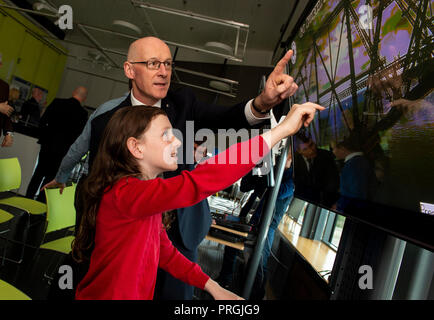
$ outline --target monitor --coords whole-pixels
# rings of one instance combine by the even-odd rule
[[[434,1],[422,0],[403,0],[397,1],[381,0],[371,1],[359,0],[353,1],[321,0],[312,2],[298,24],[297,31],[287,42],[287,46],[295,50],[295,58],[289,62],[290,72],[300,88],[291,100],[291,105],[308,101],[317,103],[325,107],[324,111],[318,112],[313,122],[294,137],[294,162],[295,196],[346,216],[368,223],[405,240],[434,251],[434,218],[432,209],[434,205],[434,79],[433,41],[434,23],[432,17]]]

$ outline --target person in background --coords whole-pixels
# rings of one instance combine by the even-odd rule
[[[339,174],[334,155],[331,151],[325,150],[317,147],[316,143],[307,135],[303,131],[297,134],[295,141],[296,145],[296,151],[294,160],[295,174],[294,180],[295,184],[295,196],[301,199],[325,206],[329,208],[333,206],[339,197],[338,193],[339,185]]]
[[[42,190],[47,187],[51,188],[55,187],[60,189],[60,193],[62,193],[63,189],[74,168],[88,152],[90,147],[91,125],[93,119],[115,108],[123,101],[127,98],[130,93],[128,90],[123,96],[105,102],[98,107],[89,117],[83,130],[79,136],[71,146],[61,163],[54,179],[43,186]],[[129,89],[131,92],[132,86],[131,81],[129,81]],[[81,177],[84,179],[87,175]],[[77,184],[77,191],[79,188]]]
[[[10,105],[12,106],[16,103],[19,98],[20,92],[18,88],[16,87],[11,87],[9,91],[9,100],[8,100]]]
[[[32,91],[32,97],[28,100],[23,103],[20,113],[21,119],[24,123],[29,124],[34,126],[38,126],[40,119],[40,115],[41,113],[40,108],[40,104],[43,98],[43,92],[40,88],[34,87]]]
[[[340,197],[333,209],[336,209],[340,212],[345,212],[346,207],[349,205],[362,205],[364,200],[372,199],[372,197],[375,193],[376,185],[377,184],[374,170],[371,164],[362,151],[361,145],[359,137],[353,134],[345,138],[333,148],[333,152],[335,155],[337,160],[345,162],[341,171],[340,178]]]
[[[10,117],[14,111],[13,107],[8,104],[9,96],[9,87],[8,83],[0,79],[0,137],[3,132],[3,138],[1,146],[4,147],[8,147],[12,146],[13,142],[13,126]]]
[[[160,107],[166,112],[173,127],[181,131],[185,138],[187,121],[194,121],[195,131],[205,127],[214,130],[221,128],[232,128],[236,129],[247,128],[257,125],[270,117],[268,111],[288,97],[294,94],[298,87],[290,76],[283,73],[284,69],[292,55],[292,51],[288,52],[270,75],[264,90],[259,96],[230,107],[213,105],[198,101],[192,91],[187,88],[182,88],[178,90],[169,90],[170,86],[173,63],[169,47],[160,39],[153,37],[145,37],[133,42],[128,51],[127,60],[124,64],[124,72],[126,76],[132,83],[132,89],[128,97],[113,109],[96,117],[91,121],[88,147],[90,159],[89,164],[91,172],[93,159],[96,155],[104,129],[113,114],[121,108],[132,107],[143,104]],[[192,261],[197,261],[197,248],[208,232],[212,220],[207,201],[203,200],[195,206],[177,209],[176,219],[169,231],[169,237],[175,246],[179,250]],[[179,299],[190,300],[193,296],[193,287],[189,286],[161,270],[158,280],[156,295],[158,299]],[[177,172],[170,172],[165,174],[165,178],[180,174],[181,169],[193,170],[194,166],[193,162],[180,166]],[[193,150],[182,149],[182,158],[193,158]],[[45,187],[58,186],[61,181],[53,180]],[[78,163],[82,155],[75,154]]]
[[[263,299],[265,292],[265,286],[266,280],[268,259],[270,255],[272,246],[274,239],[275,232],[283,216],[287,210],[293,198],[294,190],[292,163],[292,159],[291,148],[289,148],[287,159],[278,194],[275,205],[273,216],[268,230],[261,257],[261,263],[258,268],[254,285],[251,296],[252,299]],[[233,277],[236,256],[239,250],[226,246],[225,247],[223,263],[221,271],[217,281],[227,288],[231,288],[231,284]],[[250,171],[250,175],[246,175],[243,179],[247,177],[250,182],[255,181],[255,184],[248,183],[251,187],[246,191],[255,190],[260,190],[262,198],[258,206],[250,220],[250,224],[257,226],[263,213],[264,193],[267,188],[267,176],[260,177],[251,175]]]
[[[41,146],[37,165],[26,192],[26,197],[33,199],[40,186],[45,183],[53,179],[60,163],[71,145],[81,132],[87,120],[88,113],[82,106],[87,97],[87,89],[81,86],[73,91],[71,99],[54,99],[52,103],[48,106],[40,121],[40,133],[38,142]],[[37,199],[41,201],[45,202],[45,192],[40,192]]]
[[[289,148],[280,186],[275,205],[273,216],[268,230],[261,257],[261,263],[259,264],[250,298],[256,300],[262,300],[265,295],[265,286],[267,281],[268,271],[268,260],[272,251],[272,246],[274,241],[275,231],[279,225],[283,216],[288,209],[294,195],[294,188],[293,173],[291,147]],[[264,196],[256,211],[252,217],[251,222],[253,224],[258,225],[262,216],[264,207],[264,200],[267,196]],[[271,190],[266,191],[271,193]]]

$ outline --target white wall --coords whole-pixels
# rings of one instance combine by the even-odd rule
[[[65,69],[57,96],[59,98],[70,98],[74,89],[78,86],[85,86],[88,90],[88,97],[84,105],[94,108],[96,108],[104,102],[121,96],[128,91],[128,83],[127,79],[124,75],[123,70],[117,69],[104,70],[102,65],[91,63],[82,59],[78,59],[73,57],[68,57]],[[68,45],[69,53],[74,56],[87,57],[87,52],[96,50],[72,45]]]

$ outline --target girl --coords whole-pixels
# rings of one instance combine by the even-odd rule
[[[198,265],[188,260],[175,249],[168,238],[162,222],[162,213],[178,208],[190,206],[219,191],[226,188],[249,172],[262,157],[280,140],[297,132],[303,123],[307,126],[312,120],[316,110],[323,110],[322,107],[309,103],[294,106],[282,124],[262,135],[245,142],[232,146],[224,152],[206,161],[191,172],[185,171],[180,175],[167,179],[157,178],[162,172],[177,170],[177,150],[182,143],[172,135],[172,127],[164,111],[157,107],[139,106],[122,108],[114,114],[107,126],[91,172],[84,184],[84,213],[78,233],[73,245],[73,257],[80,262],[87,260],[91,251],[89,271],[77,287],[76,299],[152,299],[158,266],[167,271],[180,280],[209,292],[215,299],[241,299],[238,296],[224,289],[203,272]],[[237,152],[237,163],[241,162],[241,151],[244,151],[243,160],[248,156],[248,164],[223,164],[229,156]],[[252,148],[255,152],[248,152]]]

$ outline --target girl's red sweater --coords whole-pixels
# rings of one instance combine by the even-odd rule
[[[234,145],[225,151],[199,165],[192,172],[184,171],[176,177],[165,179],[140,180],[136,178],[121,178],[102,198],[96,220],[95,246],[91,256],[90,266],[86,275],[77,287],[76,299],[114,299],[118,300],[131,299],[152,299],[154,291],[158,266],[177,278],[191,285],[203,289],[209,278],[196,263],[191,262],[176,249],[168,238],[162,223],[162,212],[190,206],[231,185],[250,171],[270,149],[260,135],[250,140]]]

